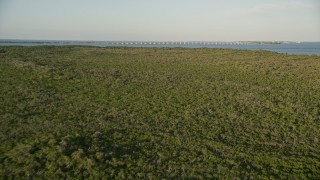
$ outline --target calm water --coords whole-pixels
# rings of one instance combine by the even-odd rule
[[[199,48],[222,48],[235,49],[258,50],[264,50],[273,51],[281,53],[294,54],[320,55],[320,42],[310,42],[292,43],[270,44],[266,44],[250,43],[246,44],[226,43],[221,42],[217,44],[216,43],[200,42],[191,42],[185,43],[175,42],[165,43],[167,44],[157,42],[153,43],[145,42],[105,42],[83,41],[28,41],[20,40],[22,41],[16,40],[0,40],[0,46],[32,46],[53,45],[57,46],[66,45],[94,46],[101,47],[176,47]]]

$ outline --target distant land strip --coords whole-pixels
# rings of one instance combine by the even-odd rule
[[[4,40],[0,40],[0,43],[43,43],[64,44],[71,44],[75,43],[80,44],[97,44],[116,45],[244,45],[265,44],[296,44],[301,42],[285,41],[85,41],[63,40],[10,40],[2,39]]]

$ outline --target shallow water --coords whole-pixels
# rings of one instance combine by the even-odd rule
[[[320,42],[310,42],[292,43],[270,44],[248,43],[244,43],[212,42],[169,42],[165,43],[161,42],[128,42],[122,41],[124,42],[92,41],[36,41],[14,40],[0,40],[0,46],[32,46],[53,45],[57,46],[66,45],[94,46],[101,47],[175,47],[198,48],[220,48],[235,49],[258,50],[265,50],[277,52],[282,53],[293,54],[320,55]]]

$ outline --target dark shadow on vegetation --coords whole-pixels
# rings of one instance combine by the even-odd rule
[[[112,167],[114,175],[133,165],[132,163],[142,156],[141,147],[138,146],[139,142],[135,139],[128,139],[128,132],[124,130],[108,130],[110,131],[98,132],[98,131],[92,134],[87,134],[83,131],[81,134],[69,135],[61,137],[56,137],[52,135],[40,137],[28,143],[24,143],[16,144],[11,150],[1,157],[1,164],[3,164],[1,173],[9,177],[48,177],[58,177],[62,178],[69,177],[85,178],[94,175],[104,173],[109,176],[109,172],[104,170]]]

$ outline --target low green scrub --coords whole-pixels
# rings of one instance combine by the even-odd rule
[[[154,48],[107,48],[66,46],[62,47],[49,47],[0,47],[0,177],[7,178],[73,179],[78,178],[162,179],[216,178],[267,179],[320,179],[320,56],[288,55],[265,51],[230,50],[222,49]]]

